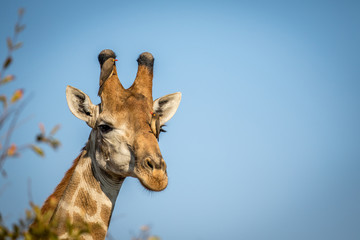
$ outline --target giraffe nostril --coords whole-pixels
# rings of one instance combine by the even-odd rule
[[[152,163],[151,164],[151,159],[146,159],[146,164],[150,169],[154,169],[154,167]]]
[[[142,165],[145,169],[146,168],[151,171],[158,170],[160,170],[166,172],[166,169],[167,167],[165,162],[164,159],[160,158],[156,160],[155,160],[151,157],[146,157],[142,163]]]

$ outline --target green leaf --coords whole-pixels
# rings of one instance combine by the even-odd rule
[[[59,140],[55,139],[51,140],[50,141],[50,145],[53,149],[57,149],[61,144]]]
[[[43,150],[39,147],[35,145],[31,145],[31,149],[37,154],[42,157],[46,156],[45,155]]]
[[[151,236],[147,239],[150,240],[162,240],[157,236]]]

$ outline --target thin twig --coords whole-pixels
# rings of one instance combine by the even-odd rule
[[[11,114],[13,111],[13,109],[9,109],[11,110],[5,110],[4,114],[3,112],[0,118],[0,131],[1,129],[5,123],[5,122],[9,115],[11,115]]]
[[[27,117],[22,120],[15,126],[15,130],[16,129],[28,122],[33,118],[35,117],[32,115],[31,115]],[[4,135],[0,136],[0,141],[2,141],[6,135],[5,133]],[[0,131],[1,129],[1,124],[0,126]]]
[[[20,31],[17,30],[18,27],[21,27],[21,22],[23,15],[24,14],[18,14],[17,16],[17,20],[15,26],[15,31],[14,31],[12,39],[11,40],[13,45],[15,43],[16,45],[17,38],[20,32]],[[13,51],[17,49],[14,49],[14,46],[10,47],[12,48],[8,47],[8,55],[6,59],[7,59],[12,56]],[[0,78],[4,72],[5,68],[5,66],[3,65],[0,72]]]
[[[20,114],[27,102],[28,101],[23,101],[14,112],[12,120],[10,124],[9,129],[6,134],[3,147],[2,152],[0,156],[0,170],[2,170],[5,160],[8,155],[7,152],[10,144],[10,140],[14,130],[15,130],[15,127]]]

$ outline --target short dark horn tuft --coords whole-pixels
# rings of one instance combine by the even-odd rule
[[[145,52],[141,54],[137,60],[137,61],[139,65],[143,65],[147,67],[152,70],[153,68],[154,62],[154,58],[151,53],[147,52]]]

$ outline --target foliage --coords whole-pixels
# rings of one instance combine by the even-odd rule
[[[31,209],[26,211],[26,218],[18,220],[18,222],[13,224],[11,228],[6,227],[0,212],[0,240],[11,240],[20,239],[31,240],[56,240],[60,238],[57,234],[58,223],[54,220],[50,221],[52,213],[51,212],[43,214],[40,208],[34,204],[30,203]],[[74,240],[81,239],[82,234],[90,233],[90,228],[85,224],[77,223],[72,225],[69,220],[66,225],[67,239]],[[152,235],[150,226],[146,225],[140,227],[137,237],[133,237],[132,240],[161,240],[158,236]],[[113,240],[117,239],[109,233],[107,237],[109,240]]]
[[[0,130],[4,131],[0,138],[0,170],[3,176],[7,176],[3,167],[6,160],[11,157],[20,157],[20,152],[26,149],[30,149],[39,156],[44,157],[45,153],[38,143],[43,143],[48,145],[54,149],[58,148],[60,145],[60,141],[54,138],[54,134],[56,133],[60,126],[56,125],[47,136],[44,127],[42,123],[39,125],[40,131],[33,143],[29,143],[21,146],[15,143],[11,143],[11,138],[14,132],[19,125],[18,122],[20,114],[26,104],[24,97],[24,88],[17,88],[12,95],[8,96],[4,94],[0,94],[0,101],[2,104],[2,109],[0,109]],[[24,14],[24,9],[20,8],[18,11],[18,18],[14,30],[13,36],[7,38],[7,47],[8,51],[6,59],[4,61],[0,71],[0,87],[15,82],[15,75],[6,73],[8,69],[13,63],[13,53],[23,46],[23,44],[17,40],[20,33],[25,29],[25,25],[21,23],[22,18]]]
[[[42,214],[39,207],[31,203],[31,210],[27,210],[25,219],[21,219],[16,223],[13,224],[11,228],[6,227],[0,213],[0,239],[17,239],[34,240],[32,239],[41,240],[55,240],[60,239],[56,233],[58,226],[57,221],[50,221],[51,213],[46,214]],[[68,220],[66,227],[66,231],[68,234],[67,239],[75,240],[80,239],[81,235],[89,232],[88,226],[84,224],[80,225],[79,223],[75,224],[71,224]],[[29,228],[30,223],[31,227]]]

